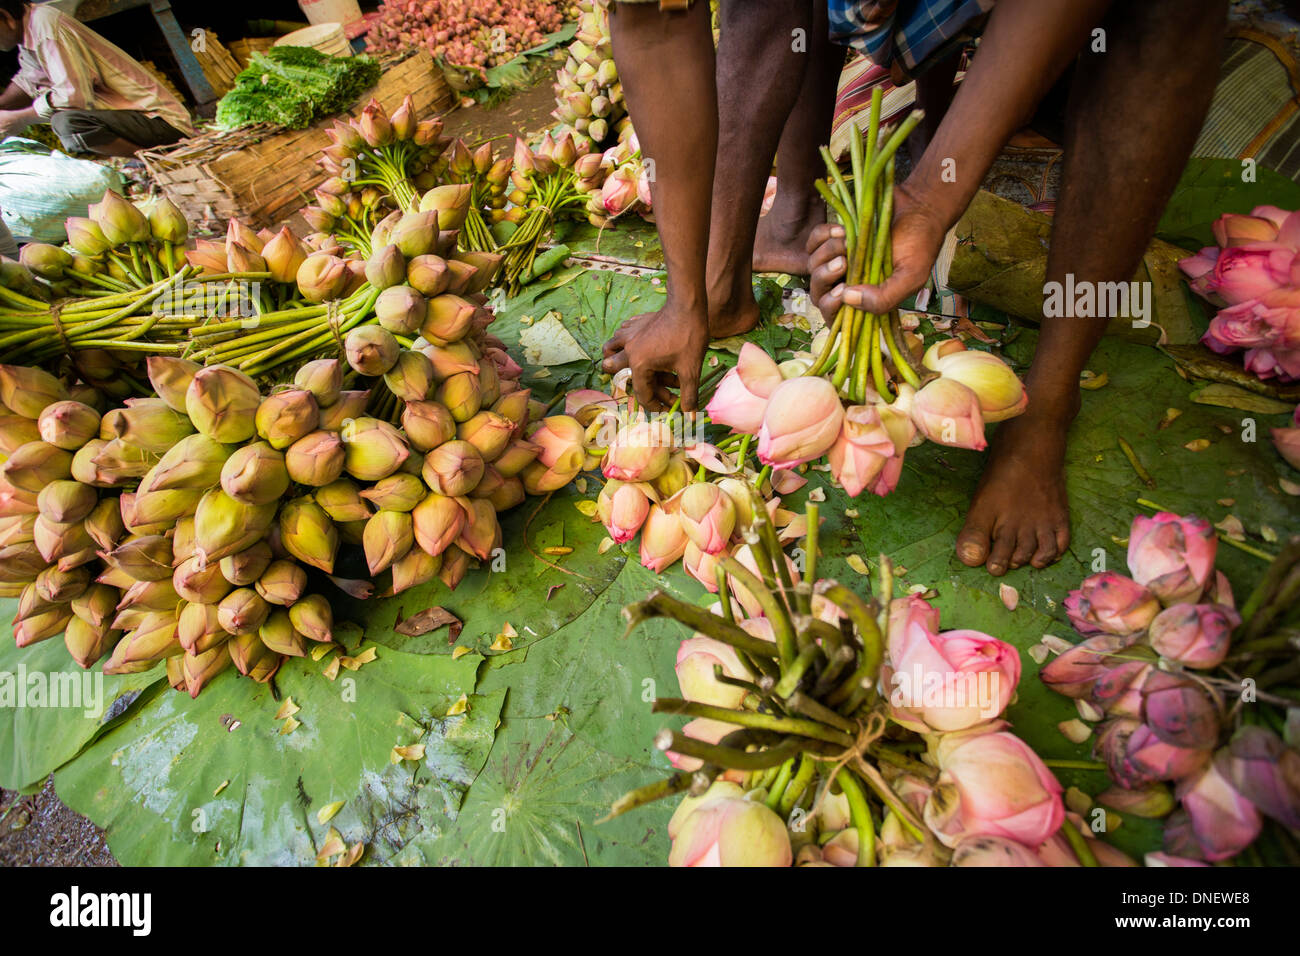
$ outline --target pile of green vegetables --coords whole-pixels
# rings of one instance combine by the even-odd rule
[[[288,128],[303,128],[319,117],[341,111],[354,103],[363,92],[377,83],[381,70],[376,59],[367,56],[333,57],[308,47],[280,46],[252,56],[249,67],[238,75],[234,86],[219,102],[215,120],[221,128],[232,129],[265,121]]]

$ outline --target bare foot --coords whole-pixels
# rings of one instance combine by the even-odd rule
[[[809,236],[815,227],[825,221],[824,207],[816,202],[804,215],[794,216],[784,213],[778,205],[767,215],[759,219],[753,252],[752,267],[754,272],[774,272],[805,276],[809,274],[808,254],[806,248]]]
[[[1064,477],[1064,457],[1069,426],[1077,409],[1065,413],[1041,407],[1036,413],[1032,400],[1026,414],[999,424],[993,439],[990,455],[973,498],[966,522],[956,541],[957,557],[971,568],[984,564],[991,575],[998,576],[1027,564],[1044,569],[1064,554],[1070,539],[1068,505]]]

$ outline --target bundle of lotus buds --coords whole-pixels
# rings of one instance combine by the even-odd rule
[[[20,599],[14,634],[20,647],[63,633],[69,652],[85,668],[104,657],[107,674],[146,670],[166,658],[172,682],[193,695],[229,664],[257,680],[269,680],[286,656],[305,656],[313,643],[332,644],[330,593],[336,588],[363,599],[376,589],[392,594],[439,578],[451,588],[502,544],[497,512],[517,505],[536,486],[527,472],[538,450],[522,437],[537,406],[517,383],[519,368],[483,329],[491,315],[471,301],[448,295],[426,301],[409,287],[393,285],[380,309],[385,323],[420,312],[400,337],[377,323],[347,335],[347,366],[336,358],[309,361],[287,382],[264,394],[250,377],[233,367],[151,355],[147,373],[155,394],[109,410],[103,396],[38,369],[0,366],[0,439],[7,457],[0,471],[0,590]],[[401,426],[368,412],[372,395],[361,378],[381,377],[383,414],[396,416]],[[399,340],[419,329],[423,334],[404,349]]]
[[[751,561],[726,556],[715,569],[719,601],[708,610],[658,592],[624,610],[631,629],[649,619],[672,618],[695,633],[680,646],[675,667],[682,697],[655,700],[653,712],[691,718],[681,729],[666,726],[654,739],[676,770],[671,776],[624,795],[611,810],[612,817],[666,796],[686,794],[668,826],[671,866],[817,865],[868,866],[1007,865],[1133,865],[1124,855],[1101,841],[1063,806],[1062,787],[1044,761],[1012,731],[1002,715],[1016,693],[1022,667],[1015,647],[975,630],[939,631],[939,613],[922,593],[893,598],[893,565],[881,555],[876,597],[868,601],[837,581],[816,579],[818,506],[807,509],[804,574],[793,568],[780,552],[775,528],[757,496],[751,493],[752,526],[744,537]]]
[[[556,73],[554,85],[557,106],[551,114],[562,124],[556,132],[557,138],[571,132],[575,143],[585,152],[598,152],[611,145],[610,141],[630,129],[622,87],[614,60],[609,24],[608,0],[581,0],[577,34],[568,49],[566,61]]]
[[[1098,797],[1106,805],[1143,816],[1165,818],[1165,849],[1169,857],[1187,865],[1226,860],[1249,848],[1271,817],[1280,840],[1300,828],[1300,751],[1283,740],[1285,707],[1293,706],[1296,675],[1294,639],[1287,623],[1300,596],[1300,539],[1291,540],[1239,613],[1228,580],[1215,568],[1218,540],[1208,520],[1162,512],[1135,518],[1128,541],[1128,576],[1113,572],[1094,573],[1069,595],[1064,605],[1083,642],[1053,647],[1060,654],[1041,670],[1044,683],[1076,701],[1082,720],[1075,722],[1080,740],[1092,735],[1086,720],[1096,722],[1094,755],[1103,762],[1116,786]],[[1233,698],[1249,702],[1230,708]]]
[[[629,123],[619,133],[618,142],[601,153],[582,156],[574,166],[578,180],[577,189],[587,197],[585,210],[588,222],[601,228],[624,213],[635,212],[653,222],[651,184],[653,166],[643,158],[637,136]]]
[[[373,227],[391,211],[409,212],[418,210],[421,194],[437,185],[447,164],[443,154],[450,141],[442,135],[442,117],[419,118],[410,94],[390,117],[379,102],[373,99],[364,107],[360,116],[347,122],[336,121],[327,132],[332,142],[317,160],[329,176],[314,192],[316,202],[302,212],[310,225],[319,232],[332,233],[365,255],[371,250],[367,239]]]
[[[189,225],[177,207],[162,197],[135,204],[109,189],[99,203],[90,205],[87,217],[70,217],[65,223],[69,240],[63,247],[37,241],[22,246],[19,261],[0,260],[0,360],[42,361],[70,351],[113,348],[120,352],[139,350],[145,337],[154,344],[182,341],[189,322],[184,316],[195,290],[178,297],[174,288],[193,272],[183,256]],[[57,310],[49,303],[58,300]]]

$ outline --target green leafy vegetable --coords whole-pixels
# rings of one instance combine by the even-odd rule
[[[280,46],[253,55],[249,67],[238,75],[234,86],[220,101],[216,115],[216,123],[223,128],[232,129],[260,122],[268,122],[289,128],[303,128],[318,117],[341,111],[351,105],[364,91],[376,84],[382,72],[376,60],[369,56],[333,57],[307,47]]]

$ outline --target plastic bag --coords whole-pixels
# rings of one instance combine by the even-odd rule
[[[33,140],[11,136],[0,143],[0,214],[14,236],[21,241],[33,240],[60,244],[65,239],[64,220],[70,216],[85,216],[88,205],[99,200],[107,189],[122,190],[124,180],[117,171],[96,162],[76,159]]]

